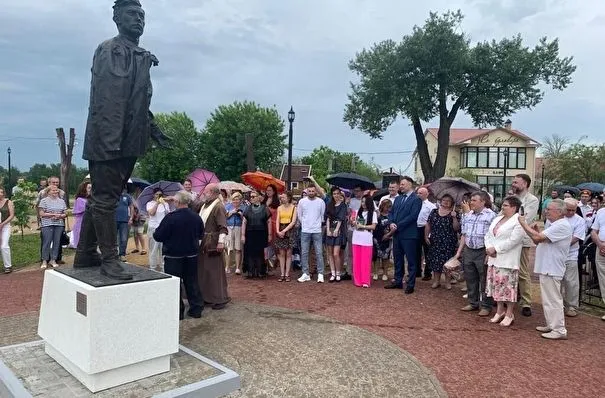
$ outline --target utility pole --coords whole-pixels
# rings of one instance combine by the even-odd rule
[[[254,146],[253,148],[254,139],[253,135],[249,133],[248,132],[245,136],[246,163],[248,172],[252,172],[256,171],[254,156]]]
[[[72,163],[73,150],[75,143],[75,129],[70,127],[69,138],[69,142],[66,144],[65,134],[64,129],[61,127],[56,129],[57,139],[58,137],[61,163],[60,170],[61,188],[65,193],[64,199],[66,203],[67,207],[69,207],[69,179]]]

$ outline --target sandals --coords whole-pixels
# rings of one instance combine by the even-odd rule
[[[140,252],[140,255],[146,255],[147,253],[147,251],[143,250]]]
[[[131,254],[134,254],[139,252],[139,249],[135,249],[131,251]]]
[[[289,275],[286,275],[284,279],[285,282],[290,282],[291,280]]]
[[[283,275],[278,278],[278,282],[284,282],[285,280],[285,276]]]

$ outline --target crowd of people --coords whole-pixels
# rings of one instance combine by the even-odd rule
[[[565,317],[575,317],[579,306],[580,278],[591,267],[601,291],[605,291],[605,212],[601,194],[583,190],[578,202],[569,191],[560,199],[556,190],[541,204],[530,191],[531,178],[523,173],[514,177],[509,196],[496,208],[490,195],[483,190],[468,193],[460,204],[449,194],[438,195],[437,201],[425,186],[416,187],[410,176],[389,183],[388,194],[376,200],[359,186],[350,191],[333,186],[327,194],[313,178],[297,201],[290,192],[279,193],[276,185],[268,185],[263,191],[227,192],[214,187],[201,193],[193,192],[191,180],[183,181],[184,190],[170,197],[158,189],[142,211],[125,189],[117,204],[116,218],[119,256],[125,262],[129,232],[133,231],[135,248],[131,253],[148,254],[149,268],[182,277],[190,307],[188,315],[198,318],[205,304],[220,310],[228,303],[227,274],[232,273],[250,278],[265,278],[278,270],[277,282],[293,281],[293,269],[301,268],[297,282],[337,283],[352,279],[354,285],[364,288],[381,279],[385,289],[402,289],[407,294],[414,294],[417,278],[432,282],[431,289],[452,289],[452,284],[463,281],[468,303],[460,310],[473,312],[505,327],[514,323],[516,305],[524,316],[532,316],[531,274],[538,274],[546,324],[536,328],[548,339],[566,339]],[[41,268],[56,267],[61,263],[67,211],[58,177],[51,177],[38,193],[36,205],[41,233]],[[5,272],[12,271],[8,236],[14,212],[13,205],[0,188],[0,241]],[[77,248],[82,217],[91,189],[90,181],[86,180],[78,188],[75,198],[70,246]],[[531,265],[530,248],[537,244],[533,269]],[[544,216],[544,228],[538,228],[540,206]]]

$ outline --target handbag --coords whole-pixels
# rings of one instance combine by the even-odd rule
[[[60,244],[61,246],[65,246],[69,245],[70,241],[70,239],[66,231],[64,230],[61,235],[60,242]]]

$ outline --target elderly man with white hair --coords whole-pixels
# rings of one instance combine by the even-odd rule
[[[573,233],[566,262],[565,263],[566,268],[562,283],[562,289],[565,312],[565,316],[573,317],[577,316],[577,310],[579,306],[579,299],[580,285],[578,263],[578,259],[581,241],[585,240],[585,222],[583,218],[576,213],[578,206],[578,201],[573,198],[566,198],[564,201],[566,207],[565,218],[572,227]],[[549,227],[551,223],[547,220],[545,223],[545,228]]]
[[[177,209],[164,217],[153,233],[153,238],[158,242],[163,242],[162,251],[164,256],[165,268],[166,273],[181,278],[185,289],[189,306],[188,315],[194,318],[200,318],[204,305],[198,284],[198,250],[199,242],[204,236],[204,226],[201,218],[189,208],[192,200],[189,191],[179,191],[174,197]],[[180,303],[180,319],[183,319],[185,306],[182,299],[182,295],[179,295]]]
[[[568,255],[573,233],[573,229],[564,216],[566,211],[566,203],[559,199],[555,199],[550,202],[545,210],[546,218],[550,223],[542,232],[538,231],[535,224],[529,226],[524,216],[519,216],[519,222],[529,237],[537,245],[535,259],[534,272],[540,275],[540,284],[542,303],[546,325],[536,327],[543,338],[554,340],[567,339],[567,331],[565,327],[565,323],[563,297],[561,291],[561,282],[565,274]]]

